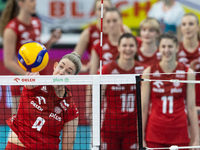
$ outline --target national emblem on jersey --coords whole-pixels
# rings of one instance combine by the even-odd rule
[[[186,74],[184,70],[176,70],[176,77],[179,78],[185,78]]]
[[[56,114],[60,114],[62,111],[63,110],[59,107],[57,105],[54,109],[54,111]]]

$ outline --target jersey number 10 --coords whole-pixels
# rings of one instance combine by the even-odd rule
[[[121,94],[120,97],[122,100],[121,112],[133,112],[134,110],[135,96],[134,94]]]

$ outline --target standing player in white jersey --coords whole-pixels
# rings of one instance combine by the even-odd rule
[[[102,126],[101,131],[102,145],[103,149],[112,150],[128,150],[137,148],[137,121],[136,98],[135,100],[136,94],[135,84],[123,84],[121,85],[102,85],[102,93],[104,97],[103,101],[102,112]],[[137,53],[137,40],[132,34],[128,33],[124,33],[119,39],[118,44],[119,58],[106,65],[103,66],[102,70],[102,74],[140,74],[144,71],[144,66],[139,62],[134,59]]]
[[[8,143],[5,150],[15,150],[13,149],[22,150],[36,149],[39,150],[58,150],[59,146],[60,138],[59,138],[61,130],[63,131],[62,138],[62,149],[73,149],[73,147],[76,135],[76,131],[78,124],[78,118],[79,114],[75,104],[72,99],[73,98],[68,88],[64,85],[48,85],[40,86],[26,85],[23,89],[19,104],[18,112],[9,119],[8,118],[7,123],[12,130],[11,134],[8,140]],[[76,75],[81,70],[81,64],[80,57],[77,53],[73,52],[64,56],[59,62],[55,62],[53,68],[53,75]],[[27,73],[27,75],[39,75],[39,73]]]
[[[3,12],[0,19],[0,34],[3,38],[3,52],[4,66],[12,73],[10,74],[21,75],[25,75],[26,73],[18,64],[16,60],[18,52],[20,47],[27,42],[31,41],[35,41],[40,42],[41,30],[41,23],[39,19],[31,16],[35,13],[36,1],[37,0],[8,0],[6,7]],[[12,114],[15,114],[17,110],[19,98],[21,94],[21,91],[22,87],[20,86],[11,86],[12,96],[13,94],[12,103]],[[61,30],[57,30],[52,33],[51,37],[47,43],[45,45],[47,49],[50,49],[51,45],[57,41],[61,36]],[[45,70],[44,70],[40,73],[42,74],[46,74]]]
[[[199,137],[198,126],[197,113],[195,107],[195,87],[193,83],[187,83],[156,81],[144,81],[141,86],[142,106],[143,135],[144,141],[145,146],[153,148],[166,147],[170,147],[171,145],[184,146],[189,146],[188,123],[188,119],[192,130],[193,140],[192,146],[199,146]],[[169,80],[173,79],[182,80],[195,80],[194,72],[183,64],[176,61],[178,49],[178,40],[174,34],[166,33],[160,36],[159,45],[159,50],[162,56],[162,58],[160,62],[151,66],[146,69],[143,73],[144,74],[142,78],[146,79],[157,80]],[[151,107],[150,112],[148,108],[151,102]],[[163,74],[168,73],[170,74]]]

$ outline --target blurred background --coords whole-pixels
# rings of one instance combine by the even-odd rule
[[[79,40],[80,33],[90,24],[96,22],[94,11],[94,0],[37,0],[36,15],[41,20],[42,24],[42,31],[41,42],[44,43],[48,40],[52,31],[57,28],[61,28],[63,32],[61,39],[55,44],[49,52],[50,61],[47,67],[50,74],[53,68],[51,67],[55,61],[60,59],[64,55],[71,52]],[[111,0],[114,5],[119,9],[122,14],[123,18],[123,23],[129,27],[132,31],[135,36],[139,36],[139,25],[141,21],[147,17],[147,13],[153,4],[160,0]],[[0,121],[0,125],[5,125],[5,121],[10,115],[10,105],[11,99],[6,99],[5,92],[1,91],[7,91],[9,87],[0,87],[0,100],[2,105],[0,105],[0,118],[2,118]],[[191,12],[195,14],[200,18],[200,0],[175,0],[180,2],[185,12]],[[79,125],[83,127],[88,125],[85,119],[85,99],[82,95],[81,99],[75,99],[78,108],[80,112]],[[0,38],[0,75],[7,75],[11,73],[3,67],[3,61],[2,38]],[[5,7],[7,0],[0,0],[0,15]],[[87,63],[90,58],[86,51],[82,58],[82,63]],[[85,91],[82,91],[81,95],[85,94]],[[87,138],[91,135],[86,135]],[[1,146],[0,144],[1,149],[5,144]],[[4,128],[2,132],[6,130]],[[79,86],[79,90],[81,89]]]

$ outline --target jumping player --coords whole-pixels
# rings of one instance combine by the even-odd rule
[[[3,38],[3,52],[4,66],[13,74],[20,75],[24,75],[27,73],[18,65],[16,57],[18,53],[19,48],[25,43],[31,41],[35,41],[40,42],[41,30],[41,23],[39,19],[31,16],[35,13],[36,1],[37,0],[8,0],[6,7],[4,10],[0,19],[0,34]],[[13,97],[12,99],[13,103],[12,110],[12,114],[15,114],[17,110],[19,98],[21,94],[21,90],[23,88],[20,86],[11,86],[11,89]],[[51,34],[51,38],[49,40],[45,45],[48,50],[54,42],[55,43],[61,36],[61,32],[60,30],[56,30]],[[43,70],[42,74],[46,74]]]
[[[196,146],[199,145],[199,137],[198,126],[197,113],[195,107],[195,88],[193,83],[186,83],[174,82],[152,81],[150,82],[146,81],[142,83],[141,87],[142,105],[142,112],[143,130],[144,146],[155,148],[153,147],[170,147],[171,145],[184,146],[189,146],[188,125],[188,119],[191,126],[194,142],[193,140],[192,146]],[[170,79],[179,80],[195,80],[194,72],[183,64],[176,61],[178,49],[178,40],[176,36],[170,33],[166,33],[160,36],[159,45],[159,50],[162,56],[162,58],[160,62],[151,66],[146,69],[143,73],[144,74],[142,78],[146,79],[157,80],[172,80]],[[149,112],[149,105],[151,102],[151,107]],[[164,73],[170,73],[168,74],[162,74]],[[151,75],[148,73],[152,73]]]
[[[12,116],[12,118],[8,119],[7,123],[12,130],[11,134],[9,138],[8,143],[5,150],[11,150],[15,149],[19,150],[38,149],[59,150],[59,144],[60,140],[59,138],[61,130],[63,131],[62,138],[62,149],[73,149],[73,147],[76,135],[76,131],[78,123],[78,118],[79,114],[74,102],[73,102],[71,93],[66,86],[62,85],[35,86],[31,85],[26,85],[23,89],[19,104],[19,106],[17,114]],[[53,75],[76,75],[81,70],[81,64],[80,57],[77,53],[73,52],[64,56],[59,62],[55,62],[53,68]],[[39,73],[27,73],[27,75],[39,75]]]

